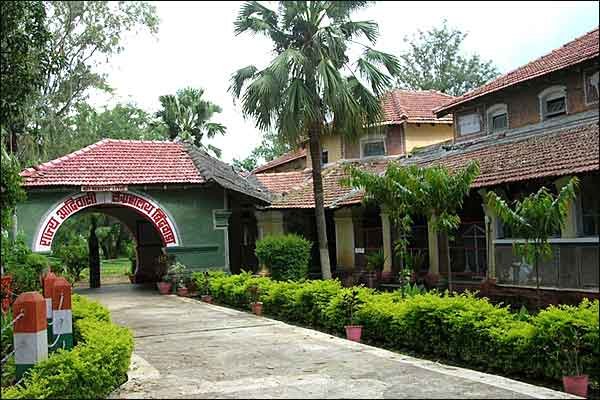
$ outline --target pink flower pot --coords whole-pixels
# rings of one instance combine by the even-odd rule
[[[352,341],[359,342],[361,341],[362,327],[361,325],[348,325],[350,326],[345,326],[347,339]]]
[[[157,282],[157,286],[160,294],[164,295],[169,294],[170,294],[172,285],[172,283],[168,282]]]
[[[259,316],[262,315],[262,302],[254,302],[256,303],[251,303],[252,311],[254,314]]]
[[[177,291],[178,296],[182,297],[186,297],[188,294],[188,289],[185,287],[181,288],[178,288]]]
[[[580,375],[578,376],[563,376],[563,381],[564,391],[568,393],[583,397],[587,397],[588,389],[588,375]]]
[[[212,304],[213,300],[211,295],[202,295],[201,297],[201,301],[211,304]]]

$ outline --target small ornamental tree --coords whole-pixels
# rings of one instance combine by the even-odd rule
[[[256,242],[255,252],[260,263],[264,265],[270,270],[271,276],[274,280],[284,281],[289,280],[299,281],[307,278],[311,256],[312,243],[300,236],[291,234],[285,235],[270,235]]]
[[[547,239],[564,226],[568,205],[574,200],[579,182],[578,177],[572,177],[555,197],[546,187],[540,188],[537,192],[528,196],[521,201],[515,201],[512,207],[494,192],[488,192],[486,201],[489,207],[497,214],[501,221],[510,227],[515,238],[523,239],[524,243],[513,242],[513,247],[517,255],[523,257],[529,264],[534,266],[536,277],[536,287],[538,307],[540,303],[539,260],[548,259],[552,257],[552,249]]]
[[[471,184],[479,173],[479,168],[477,162],[471,162],[462,170],[451,173],[443,166],[421,167],[415,165],[403,166],[398,163],[390,163],[383,175],[374,174],[354,167],[349,167],[350,176],[341,183],[365,190],[365,201],[374,200],[388,212],[393,224],[400,232],[401,239],[396,242],[395,250],[404,260],[408,243],[406,237],[412,226],[414,215],[425,215],[436,233],[444,233],[448,235],[460,226],[460,218],[457,213],[469,191]],[[448,279],[450,292],[452,288],[449,253],[448,251]]]

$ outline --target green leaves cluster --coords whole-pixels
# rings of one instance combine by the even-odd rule
[[[158,112],[157,115],[167,127],[167,133],[172,140],[177,139],[195,144],[197,146],[210,151],[218,157],[221,155],[221,150],[212,145],[203,143],[204,137],[211,139],[226,132],[225,126],[219,123],[209,121],[215,113],[219,113],[223,110],[219,106],[202,98],[205,90],[188,87],[177,91],[176,95],[165,95],[158,97],[162,107]]]
[[[356,289],[353,323],[363,326],[362,337],[368,343],[400,351],[432,356],[437,359],[466,365],[470,368],[510,375],[559,381],[563,375],[571,373],[573,364],[568,361],[573,359],[575,348],[572,339],[577,338],[578,363],[584,373],[597,383],[600,378],[600,369],[597,362],[600,352],[599,302],[585,299],[577,306],[550,306],[533,317],[511,312],[507,306],[494,305],[484,298],[478,298],[469,293],[457,295],[411,292],[378,293],[370,289],[361,287]],[[222,272],[211,273],[211,292],[215,301],[223,304],[247,309],[250,299],[247,288],[256,284],[260,289],[260,300],[265,314],[337,334],[343,334],[345,325],[349,323],[348,307],[351,302],[352,289],[344,289],[338,280],[295,282],[277,282],[265,277],[257,278],[248,273],[229,276]]]
[[[403,88],[417,90],[437,90],[455,96],[459,96],[486,83],[499,75],[498,71],[491,61],[484,61],[478,55],[466,56],[462,54],[462,45],[467,35],[459,30],[449,27],[445,19],[441,27],[435,27],[425,32],[420,30],[410,39],[405,37],[404,41],[408,44],[408,50],[400,55],[400,72],[397,79],[397,85]]]
[[[269,270],[274,280],[301,280],[307,278],[312,246],[311,242],[297,235],[291,234],[279,235],[267,236],[256,242],[256,247],[255,252],[258,258],[260,264],[265,265]]]
[[[112,323],[107,317],[108,313],[106,309],[99,312],[100,305],[91,308],[89,302],[81,299],[78,295],[73,295],[74,333],[77,344],[71,351],[60,349],[45,360],[33,367],[20,384],[2,390],[2,398],[69,398],[78,399],[105,398],[121,384],[127,380],[127,374],[133,349],[133,336],[130,330]]]
[[[8,230],[12,225],[12,218],[16,204],[25,199],[25,193],[21,186],[20,167],[16,158],[6,152],[4,145],[0,143],[1,159],[0,190],[0,199],[1,227],[2,231]]]

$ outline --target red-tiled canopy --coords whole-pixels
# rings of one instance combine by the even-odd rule
[[[599,56],[599,30],[597,29],[588,33],[537,59],[502,76],[451,101],[436,109],[436,113],[440,116],[446,113],[453,107],[482,96],[525,81],[578,64],[582,62]]]
[[[191,158],[181,143],[154,141],[138,141],[105,139],[68,155],[26,170],[21,173],[24,179],[24,186],[28,187],[39,186],[51,186],[88,185],[93,186],[133,184],[201,183],[205,182],[204,177],[200,175]]]
[[[441,118],[437,118],[433,110],[445,104],[454,99],[454,97],[434,90],[422,91],[413,91],[397,89],[388,93],[384,96],[382,105],[384,113],[384,119],[387,124],[397,123],[398,124],[404,121],[415,123],[433,123],[437,122],[452,123],[452,116],[446,116]]]

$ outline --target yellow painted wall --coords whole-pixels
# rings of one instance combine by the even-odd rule
[[[328,150],[328,161],[329,163],[337,161],[342,159],[342,139],[340,135],[325,135],[321,137],[321,145],[322,151]],[[310,153],[310,149],[307,153],[306,165],[309,169],[312,165]]]
[[[435,124],[423,123],[421,124],[407,123],[404,126],[404,130],[406,137],[406,153],[409,153],[414,147],[421,147],[449,140],[453,138],[453,128],[451,124]]]

